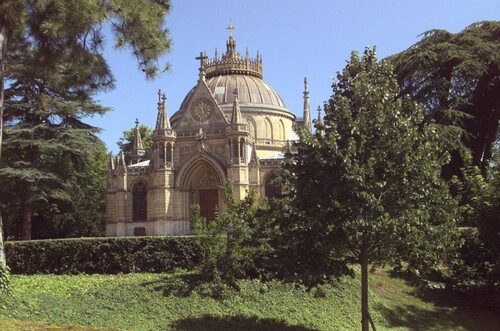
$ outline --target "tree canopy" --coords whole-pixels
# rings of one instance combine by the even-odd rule
[[[449,134],[442,139],[450,150],[454,150],[450,164],[445,169],[445,177],[449,179],[453,175],[458,175],[463,164],[463,146],[471,150],[474,164],[484,171],[491,157],[493,143],[499,139],[500,99],[500,21],[485,21],[472,24],[459,33],[454,34],[444,30],[431,30],[423,33],[421,40],[406,50],[391,57],[400,87],[400,95],[408,94],[421,103],[426,120],[447,126]]]
[[[107,152],[103,142],[97,139],[79,148],[84,150],[85,162],[73,163],[68,157],[56,156],[52,164],[48,164],[44,171],[54,171],[57,176],[57,182],[61,186],[54,190],[49,190],[45,195],[43,190],[48,187],[44,185],[35,185],[32,208],[32,239],[98,236],[104,235],[105,215],[105,196],[106,188],[105,173],[108,163]],[[16,177],[10,178],[1,177],[3,184],[0,188],[0,209],[4,217],[4,227],[5,237],[9,240],[21,239],[23,208],[22,191],[18,190],[19,181]],[[10,159],[6,152],[4,160]]]
[[[148,79],[165,69],[159,58],[170,50],[171,42],[164,24],[170,8],[169,0],[113,0],[107,1],[85,0],[56,0],[30,1],[6,0],[0,6],[0,87],[0,144],[5,146],[5,158],[0,159],[2,163],[1,175],[4,179],[19,182],[17,189],[23,202],[23,224],[22,239],[29,239],[31,235],[31,216],[33,212],[33,203],[51,198],[65,199],[64,163],[68,162],[76,169],[86,161],[88,150],[84,147],[93,143],[97,129],[84,123],[85,117],[103,114],[107,109],[94,102],[93,97],[97,92],[113,88],[114,80],[102,53],[104,41],[103,26],[109,26],[115,39],[115,47],[129,47]],[[4,107],[3,81],[7,82],[5,94],[6,102]],[[1,140],[6,134],[5,145]],[[3,127],[5,107],[5,128]]]
[[[333,83],[333,95],[325,106],[324,124],[316,123],[316,135],[304,130],[299,131],[300,140],[296,143],[297,153],[289,154],[283,173],[288,201],[284,204],[294,217],[282,221],[283,240],[294,255],[288,258],[296,261],[289,271],[300,274],[307,265],[317,273],[326,270],[337,258],[360,263],[362,278],[362,328],[367,331],[370,319],[368,309],[368,264],[400,263],[407,260],[415,268],[433,266],[447,254],[456,241],[456,202],[449,196],[448,188],[440,176],[441,167],[447,160],[447,154],[440,149],[441,132],[435,124],[421,125],[423,119],[418,105],[408,97],[399,97],[397,83],[393,76],[393,68],[385,61],[377,62],[375,51],[367,48],[361,57],[354,51],[346,66]],[[305,262],[313,256],[313,261]]]

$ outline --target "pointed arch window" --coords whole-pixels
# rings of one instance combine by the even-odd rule
[[[281,190],[280,185],[278,181],[278,177],[275,173],[271,173],[267,177],[266,176],[264,190],[265,188],[265,196],[270,200],[274,198],[279,196],[281,194]]]
[[[133,209],[132,216],[133,221],[147,221],[147,188],[144,182],[140,181],[135,184],[132,190]]]
[[[167,143],[166,148],[166,162],[171,162],[173,161],[172,156],[172,145],[169,141],[169,143]]]
[[[165,160],[165,153],[164,146],[165,145],[161,144],[159,146],[159,156],[160,164],[164,164]]]
[[[245,151],[245,140],[244,138],[240,138],[240,145],[239,156],[241,160],[241,163],[244,163],[246,158]]]
[[[278,123],[279,136],[278,139],[283,140],[285,140],[285,130],[283,121],[280,119]]]
[[[239,153],[238,142],[237,138],[233,138],[232,142],[233,152],[233,156],[234,158],[238,158],[239,157]]]
[[[265,128],[265,136],[264,138],[273,140],[273,130],[272,125],[270,119],[266,117],[264,120]]]

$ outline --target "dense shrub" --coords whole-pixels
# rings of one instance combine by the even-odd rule
[[[119,238],[93,238],[71,239],[43,240],[9,242],[5,243],[7,262],[13,274],[76,274],[80,273],[95,274],[109,274],[139,272],[163,272],[177,268],[193,269],[199,262],[200,256],[198,247],[193,237],[123,237]]]
[[[451,278],[451,285],[465,295],[474,302],[493,309],[500,312],[500,257],[492,252],[484,242],[479,239],[478,231],[472,228],[464,230],[461,234],[465,241],[460,250],[460,262],[453,267],[453,274]]]
[[[454,265],[451,281],[453,287],[461,291],[475,302],[500,311],[500,181],[500,150],[496,148],[494,157],[490,163],[490,167],[483,171],[476,166],[467,166],[462,169],[462,178],[453,178],[452,187],[461,198],[461,209],[463,216],[464,224],[468,228],[463,228],[461,234],[465,242],[459,252],[460,262]],[[471,160],[466,160],[469,164]]]

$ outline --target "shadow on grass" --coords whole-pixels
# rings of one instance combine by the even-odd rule
[[[176,321],[172,326],[172,330],[181,331],[224,330],[238,331],[239,330],[265,330],[288,331],[316,331],[318,330],[300,326],[292,326],[288,325],[283,321],[275,319],[261,319],[254,317],[235,316],[223,317],[217,317],[206,315],[199,318],[189,318]]]
[[[153,285],[154,290],[162,292],[164,296],[168,296],[172,295],[178,297],[188,297],[196,288],[202,281],[201,277],[198,273],[190,272],[188,273],[169,274],[161,279],[153,282],[146,282],[141,285],[146,286]]]
[[[468,330],[498,330],[498,325],[500,325],[500,316],[491,311],[486,310],[473,306],[461,296],[457,294],[444,289],[436,289],[432,290],[421,290],[412,294],[427,302],[433,303],[436,307],[426,309],[410,304],[403,304],[396,307],[388,308],[381,305],[376,306],[375,309],[381,313],[387,321],[390,326],[397,327],[406,327],[413,330],[454,330],[460,328]]]

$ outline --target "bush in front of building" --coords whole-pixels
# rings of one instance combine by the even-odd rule
[[[110,274],[140,272],[150,272],[155,273],[164,272],[178,268],[189,269],[195,268],[200,260],[199,248],[193,237],[184,236],[180,237],[134,237],[100,238],[60,239],[5,242],[7,261],[12,274],[77,274],[81,273],[92,274]]]

